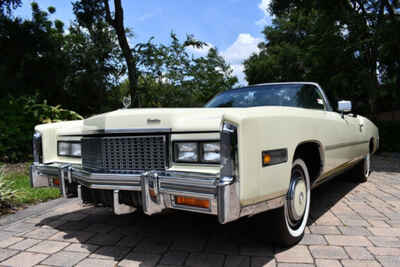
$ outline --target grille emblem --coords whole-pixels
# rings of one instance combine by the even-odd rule
[[[161,120],[157,119],[147,119],[147,123],[150,124],[157,124],[161,123]]]

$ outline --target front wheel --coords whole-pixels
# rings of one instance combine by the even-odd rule
[[[299,158],[294,161],[292,165],[290,186],[285,201],[284,206],[274,211],[275,223],[273,231],[275,231],[275,241],[282,246],[290,246],[296,244],[302,239],[309,216],[310,210],[311,191],[310,190],[310,180],[307,167],[304,161]]]

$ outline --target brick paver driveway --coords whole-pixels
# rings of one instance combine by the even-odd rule
[[[172,266],[344,266],[400,266],[400,159],[375,157],[373,162],[375,171],[367,183],[359,184],[346,181],[347,177],[336,179],[315,190],[312,196],[312,208],[311,219],[305,235],[300,244],[288,249],[282,249],[272,245],[268,239],[263,239],[252,226],[257,217],[242,220],[225,225],[219,225],[214,217],[188,213],[176,212],[150,217],[138,215],[114,216],[111,212],[101,208],[89,207],[81,207],[77,201],[73,200],[37,216],[27,218],[0,228],[0,265],[11,266],[49,265],[56,266]],[[274,231],[266,226],[265,231]]]

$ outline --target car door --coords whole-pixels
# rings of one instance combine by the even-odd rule
[[[362,155],[362,128],[360,119],[352,114],[343,114],[335,111],[331,110],[327,111],[326,137],[326,141],[324,145],[326,160],[326,168],[328,172],[339,168],[344,167],[352,161],[361,157]]]
[[[353,161],[351,160],[357,159],[362,156],[362,154],[363,148],[362,150],[363,141],[361,121],[357,115],[349,114],[345,114],[344,113],[343,118],[350,129],[349,143],[347,144],[348,152],[347,150],[348,161]],[[341,114],[338,115],[342,116]]]
[[[333,111],[333,110],[321,88],[314,85],[307,85],[302,88],[302,94],[307,101],[302,105],[306,108],[309,108],[314,110],[318,110],[318,113],[314,113],[318,119],[318,130],[314,131],[320,133],[315,138],[322,143],[324,154],[324,168],[323,172],[328,172],[346,165],[349,162],[361,155],[361,150],[357,147],[361,140],[360,124],[360,120],[351,114],[343,114]]]
[[[335,138],[336,142],[331,144],[333,146],[337,148],[343,148],[343,158],[349,161],[356,157],[358,157],[360,152],[353,149],[355,145],[361,141],[361,133],[360,120],[352,114],[342,114],[335,111],[330,111],[331,115],[335,122],[336,127],[339,129],[337,138]]]

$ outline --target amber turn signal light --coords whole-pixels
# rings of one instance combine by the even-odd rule
[[[197,207],[209,209],[210,205],[210,201],[208,200],[195,198],[191,197],[177,196],[175,198],[175,203],[180,205],[184,205]]]
[[[149,193],[151,198],[154,199],[158,198],[157,197],[155,191],[153,189],[149,189]]]
[[[264,151],[263,150],[261,159],[262,161],[262,165],[263,167],[273,165],[282,163],[287,162],[288,158],[288,153],[286,148],[282,148],[284,149],[280,149]]]
[[[263,164],[266,165],[270,163],[271,161],[271,156],[268,154],[264,154],[263,157]]]
[[[53,185],[58,186],[60,185],[60,179],[58,178],[53,178],[52,183],[53,181]]]

